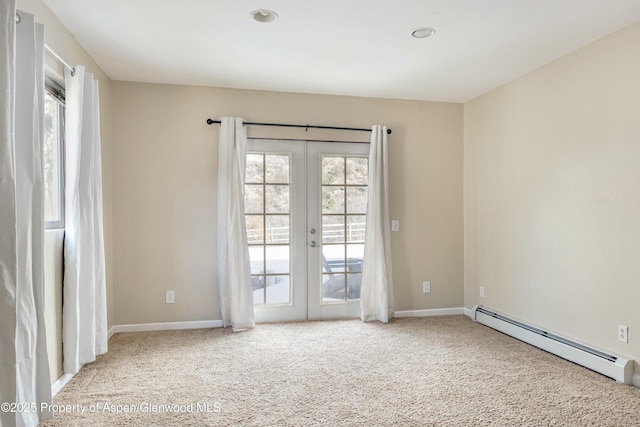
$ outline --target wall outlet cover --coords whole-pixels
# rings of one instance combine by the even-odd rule
[[[624,342],[624,343],[628,343],[628,327],[624,325],[618,325],[618,340]]]
[[[171,304],[175,303],[175,291],[173,290],[167,290],[166,292],[166,296],[165,300],[166,304]]]
[[[423,284],[423,293],[430,293],[430,281],[424,281]]]

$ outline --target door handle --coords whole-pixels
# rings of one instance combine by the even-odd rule
[[[317,245],[316,241],[310,241],[309,246],[313,248],[316,247],[317,247]]]

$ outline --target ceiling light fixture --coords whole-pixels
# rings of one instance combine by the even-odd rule
[[[251,12],[250,15],[254,20],[263,23],[267,23],[272,22],[276,20],[278,16],[278,14],[271,10],[265,9],[259,9]]]
[[[428,27],[422,27],[416,29],[411,32],[412,37],[417,38],[427,38],[431,36],[435,33],[435,29]]]

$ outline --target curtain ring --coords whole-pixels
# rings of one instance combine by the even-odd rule
[[[18,12],[17,14],[16,12],[16,16],[15,19],[17,24],[19,24],[21,21],[21,17]]]

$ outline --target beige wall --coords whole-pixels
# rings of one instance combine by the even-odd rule
[[[103,201],[105,236],[108,305],[108,324],[113,325],[113,291],[112,266],[113,254],[112,231],[112,163],[111,88],[111,81],[102,71],[44,4],[39,0],[18,0],[17,9],[33,14],[37,23],[45,24],[45,43],[71,65],[81,64],[99,80],[100,90],[101,125],[103,187]],[[62,282],[61,284],[62,240],[58,233],[47,232],[45,236],[46,290],[46,316],[47,336],[52,382],[62,374],[61,363],[61,340],[60,329],[62,300],[61,296]],[[58,61],[48,55],[44,58],[50,70],[62,76],[63,70]]]
[[[397,306],[398,310],[461,307],[463,302],[462,169],[462,105],[194,87],[113,82],[114,164],[114,236],[115,324],[220,319],[217,296],[215,254],[216,178],[218,127],[205,125],[206,118],[236,115],[255,121],[321,124],[364,127],[379,123],[391,126],[391,216],[401,221],[401,231],[393,234],[392,244]],[[268,136],[322,138],[369,138],[369,134],[307,132],[249,127],[250,136]],[[166,289],[176,289],[176,303],[168,306],[164,301]],[[432,280],[432,294],[421,294],[422,280]]]
[[[464,106],[465,304],[468,308],[477,303],[603,349],[640,360],[640,193],[638,185],[640,179],[640,24],[635,24],[468,103]],[[618,323],[629,326],[629,344],[618,342],[616,333]],[[485,286],[486,297],[479,298],[478,286]]]

